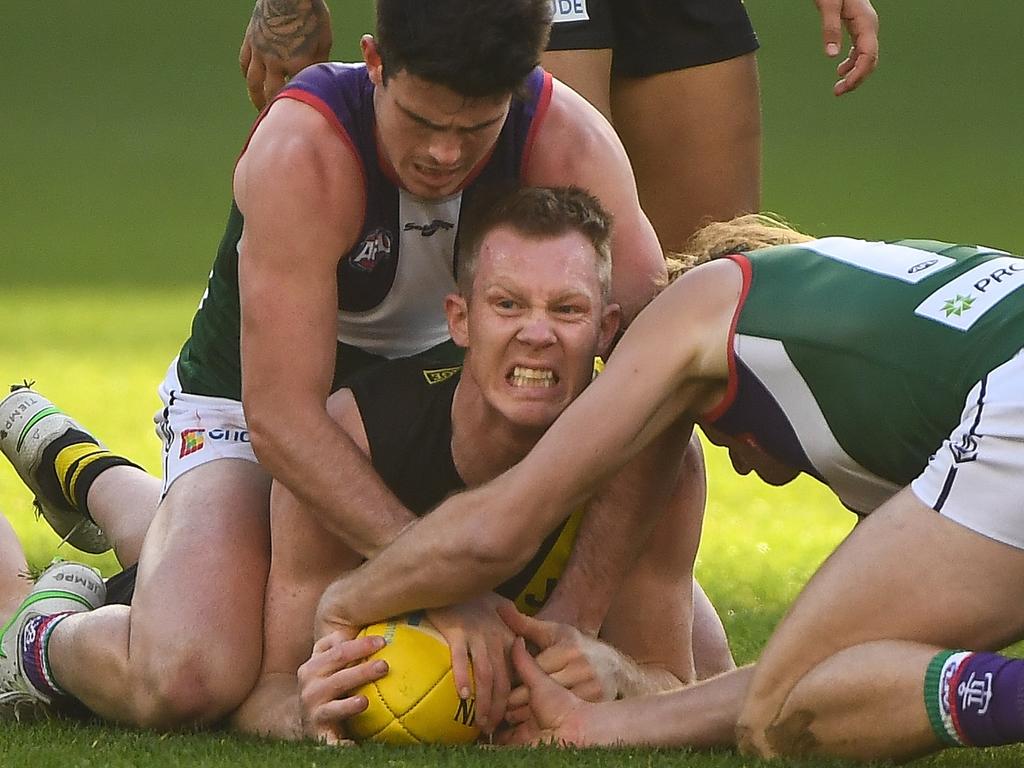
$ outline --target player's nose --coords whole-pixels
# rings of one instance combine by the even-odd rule
[[[555,342],[556,338],[552,324],[544,315],[537,313],[526,317],[517,334],[517,339],[522,342],[534,346],[547,346]]]

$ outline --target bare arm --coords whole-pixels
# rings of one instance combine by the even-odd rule
[[[569,562],[554,592],[538,614],[539,618],[569,624],[595,637],[604,623],[607,614],[657,521],[657,516],[650,511],[663,508],[673,490],[674,481],[687,442],[675,434],[667,433],[657,439],[610,480],[591,500],[576,539]]]
[[[335,364],[337,299],[336,264],[358,236],[364,199],[355,158],[322,116],[304,104],[286,100],[276,103],[260,125],[235,171],[235,196],[246,222],[239,257],[243,402],[255,452],[271,474],[311,508],[324,526],[365,557],[392,540],[414,517],[394,500],[357,446],[328,415],[326,406]]]
[[[510,740],[581,746],[612,746],[626,744],[667,747],[680,746],[703,748],[735,746],[736,740],[736,722],[751,679],[752,667],[740,668],[695,685],[674,691],[628,699],[596,703],[586,702],[561,686],[542,671],[520,640],[513,648],[513,661],[519,676],[530,689],[530,704],[534,727],[514,734]]]
[[[332,39],[329,10],[323,0],[257,0],[239,54],[239,64],[246,81],[251,101],[259,109],[263,109],[287,80],[309,65],[327,60],[330,54]]]
[[[514,574],[558,522],[672,423],[702,413],[721,398],[727,378],[726,340],[741,285],[740,269],[729,261],[700,267],[671,286],[631,326],[611,358],[605,371],[560,417],[522,462],[489,484],[451,498],[426,517],[413,524],[377,557],[329,586],[318,611],[321,626],[333,620],[361,624],[416,608],[457,602]]]
[[[621,306],[624,323],[628,324],[655,295],[666,276],[663,254],[652,226],[640,207],[634,176],[626,153],[613,128],[596,109],[564,84],[556,80],[548,113],[539,131],[526,173],[526,182],[533,185],[574,185],[584,188],[597,197],[614,218],[612,250],[613,256],[613,300]]]

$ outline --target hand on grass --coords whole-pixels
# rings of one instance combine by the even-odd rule
[[[588,746],[592,744],[585,734],[585,727],[589,711],[598,705],[587,703],[559,684],[541,668],[527,650],[523,638],[517,638],[512,649],[512,659],[513,667],[528,693],[527,716],[500,733],[498,741],[502,744],[554,744],[564,746]]]
[[[499,613],[513,632],[537,648],[535,663],[551,679],[583,700],[594,702],[614,700],[618,694],[617,671],[618,654],[601,641],[584,634],[571,625],[541,620],[521,614],[512,606],[500,608]],[[529,714],[530,691],[525,684],[513,690],[509,697],[506,719],[513,724],[521,723]]]
[[[377,636],[366,636],[354,639],[354,635],[339,631],[327,635],[316,642],[310,658],[298,670],[299,698],[303,729],[306,736],[331,745],[343,745],[351,743],[345,737],[343,721],[365,709],[368,703],[365,695],[350,696],[349,692],[387,674],[388,664],[382,660],[365,661],[366,657],[383,648],[384,638]]]

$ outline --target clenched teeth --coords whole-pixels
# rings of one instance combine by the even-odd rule
[[[522,366],[515,366],[509,380],[513,386],[522,387],[549,387],[554,386],[555,382],[554,372],[549,369],[535,369]]]

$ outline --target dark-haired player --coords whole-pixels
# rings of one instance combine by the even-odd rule
[[[462,207],[487,186],[499,184],[576,184],[596,195],[615,217],[614,251],[615,300],[630,318],[650,299],[665,270],[652,228],[640,209],[628,160],[612,128],[583,99],[536,67],[551,24],[549,0],[508,0],[496,4],[464,0],[379,0],[377,36],[362,38],[365,65],[319,64],[294,79],[261,116],[235,169],[233,213],[189,338],[166,374],[157,426],[165,441],[164,485],[132,466],[96,467],[114,459],[95,450],[92,438],[59,419],[39,419],[31,441],[8,454],[24,476],[30,475],[22,450],[43,461],[42,475],[55,478],[49,492],[30,479],[44,506],[66,507],[102,525],[128,511],[146,516],[160,502],[142,550],[137,587],[131,609],[107,608],[61,619],[27,651],[45,660],[41,700],[71,695],[105,718],[159,729],[216,720],[234,709],[250,691],[260,668],[264,584],[270,561],[268,515],[271,480],[275,478],[313,509],[324,527],[365,557],[374,553],[412,520],[409,510],[387,504],[364,456],[328,415],[325,401],[344,375],[372,362],[415,354],[444,367],[460,357],[449,340],[442,302],[454,285],[455,253]],[[479,632],[504,632],[496,618]]]
[[[760,100],[755,52],[758,44],[742,0],[552,0],[553,24],[543,67],[593,103],[615,126],[631,158],[642,205],[666,250],[679,249],[698,225],[725,219],[760,208],[761,148]],[[331,40],[330,15],[324,0],[257,0],[241,51],[241,63],[254,104],[261,108],[286,81],[307,65],[328,59]],[[878,17],[868,0],[816,0],[822,23],[822,40],[827,56],[838,57],[846,28],[852,41],[850,53],[837,67],[836,96],[853,91],[876,68],[878,53]]]

